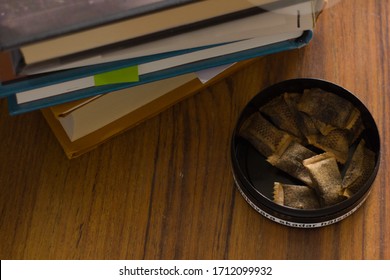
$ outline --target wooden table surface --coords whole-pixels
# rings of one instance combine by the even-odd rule
[[[268,56],[253,63],[241,71],[184,101],[83,156],[72,160],[67,159],[40,112],[34,112],[14,117],[8,116],[6,101],[0,102],[0,259],[390,259],[390,206],[389,169],[390,67],[390,1],[370,0],[343,0],[324,11],[319,20],[314,38],[308,46],[301,49]],[[229,154],[230,136],[238,115],[247,102],[261,89],[276,82],[295,77],[314,77],[332,81],[355,93],[368,107],[377,123],[381,137],[381,159],[379,172],[367,201],[351,216],[337,224],[315,229],[296,229],[277,224],[261,216],[246,203],[234,185],[230,165]]]

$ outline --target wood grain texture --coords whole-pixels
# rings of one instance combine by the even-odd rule
[[[171,108],[80,158],[68,161],[39,111],[15,117],[8,117],[5,100],[0,101],[0,259],[390,259],[390,206],[389,169],[390,63],[389,50],[390,2],[377,0],[344,0],[322,13],[312,42],[305,48],[268,56],[255,62],[239,72]],[[247,102],[261,89],[276,82],[295,77],[314,77],[332,81],[355,93],[371,111],[379,128],[382,142],[380,169],[370,195],[364,205],[350,217],[334,225],[310,230],[289,228],[264,219],[246,203],[234,186],[229,160],[230,136],[238,115]]]

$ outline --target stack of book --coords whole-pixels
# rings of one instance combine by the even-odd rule
[[[323,1],[309,0],[206,0],[202,1],[188,0],[102,0],[98,1],[78,0],[60,1],[38,0],[0,1],[0,97],[8,98],[9,112],[14,115],[41,109],[50,126],[60,142],[69,158],[80,155],[113,136],[156,114],[200,89],[238,69],[249,59],[306,45],[312,37],[317,12]]]

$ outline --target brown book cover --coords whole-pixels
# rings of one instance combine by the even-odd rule
[[[256,59],[243,61],[235,64],[213,78],[204,84],[197,79],[194,79],[182,85],[139,108],[93,132],[72,142],[69,138],[59,120],[60,115],[69,108],[79,104],[85,100],[70,104],[65,104],[41,110],[50,127],[64,150],[66,155],[69,159],[77,157],[91,150],[115,136],[158,114],[173,105],[191,96],[201,90],[232,74],[242,68],[248,65],[259,58]]]
[[[12,58],[11,53],[6,51],[2,52],[0,50],[0,82],[4,82],[12,80],[17,78],[16,74],[15,74],[13,62]]]

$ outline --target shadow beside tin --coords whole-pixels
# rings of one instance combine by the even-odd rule
[[[237,187],[244,198],[257,212],[274,221],[287,226],[307,228],[321,227],[335,223],[349,216],[361,206],[369,194],[374,180],[378,171],[380,154],[380,142],[379,133],[375,122],[371,114],[362,102],[350,92],[343,88],[327,81],[315,79],[292,79],[275,84],[263,90],[252,99],[242,111],[232,135],[231,148],[232,171]],[[367,148],[375,153],[375,166],[371,175],[358,192],[349,198],[337,204],[319,209],[305,210],[292,208],[273,203],[273,182],[281,182],[287,184],[300,184],[301,182],[268,163],[265,157],[258,152],[249,142],[238,135],[238,131],[245,120],[262,106],[274,98],[286,92],[301,92],[312,88],[319,88],[337,95],[351,102],[360,112],[365,129],[360,137],[365,140]]]

